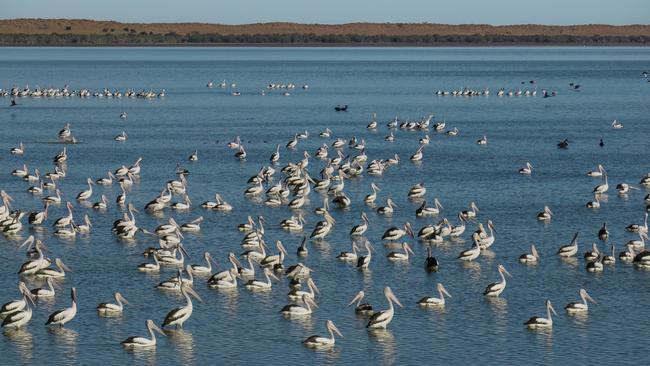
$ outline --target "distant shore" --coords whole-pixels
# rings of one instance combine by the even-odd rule
[[[281,23],[264,23],[240,25],[207,24],[203,23],[122,23],[107,21],[68,19],[15,19],[0,21],[0,46],[136,46],[140,47],[181,46],[211,47],[220,46],[299,47],[379,47],[407,47],[476,46],[480,47],[503,46],[650,46],[650,25],[630,25],[618,26],[593,24],[589,25],[556,26],[542,25],[518,25],[496,26],[480,24],[453,25],[422,23],[353,23],[336,25]]]

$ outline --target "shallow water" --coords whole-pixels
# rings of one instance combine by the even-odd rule
[[[28,185],[8,173],[23,164],[52,171],[51,159],[63,146],[56,143],[56,132],[68,121],[81,144],[69,145],[68,176],[60,182],[65,200],[74,201],[77,219],[89,212],[94,232],[71,241],[54,238],[49,224],[37,231],[25,226],[20,238],[33,234],[47,242],[51,257],[61,257],[71,269],[54,301],[39,303],[31,323],[21,332],[5,332],[0,339],[0,353],[7,364],[145,363],[150,364],[262,363],[346,363],[413,364],[425,361],[502,363],[586,364],[594,359],[630,364],[650,326],[645,314],[650,296],[649,274],[619,261],[600,274],[586,273],[582,256],[605,220],[617,250],[636,235],[623,230],[626,225],[643,221],[644,189],[619,198],[612,186],[620,182],[635,183],[650,170],[648,108],[649,83],[640,76],[650,63],[650,49],[638,48],[308,48],[71,48],[0,48],[0,88],[22,85],[100,89],[167,89],[162,99],[19,99],[19,108],[1,107],[0,186],[16,199],[15,208],[40,210],[40,200],[24,191]],[[301,237],[281,231],[279,222],[293,213],[287,208],[270,208],[242,197],[246,180],[266,164],[277,143],[284,145],[296,133],[306,129],[312,134],[293,151],[281,149],[282,166],[337,138],[365,138],[370,160],[400,155],[403,161],[380,177],[363,176],[346,181],[346,191],[354,203],[349,210],[332,209],[337,225],[327,240],[311,243],[305,259],[321,292],[318,311],[304,321],[286,320],[277,312],[287,303],[288,281],[283,278],[267,293],[252,293],[241,287],[236,292],[211,291],[200,278],[195,287],[206,302],[197,304],[184,329],[160,340],[155,351],[127,352],[118,343],[126,337],[145,334],[144,320],[151,318],[160,324],[168,311],[184,302],[181,297],[154,290],[153,285],[175,274],[170,267],[156,276],[136,272],[143,250],[156,241],[143,235],[134,243],[121,243],[110,231],[111,223],[123,214],[113,203],[120,187],[96,187],[91,203],[106,193],[112,205],[103,213],[85,209],[73,200],[89,176],[96,179],[143,156],[142,180],[127,195],[138,209],[157,195],[165,181],[172,179],[178,161],[191,171],[188,192],[196,205],[219,193],[236,208],[227,215],[195,208],[188,213],[172,214],[180,223],[204,215],[203,231],[183,240],[195,264],[208,249],[225,269],[228,252],[240,253],[241,233],[234,228],[249,215],[264,215],[268,223],[267,242],[282,240],[290,254],[285,263],[294,264]],[[431,221],[413,215],[420,202],[407,200],[408,188],[420,181],[426,182],[428,201],[437,196],[445,207],[441,215],[456,223],[456,214],[474,200],[480,208],[479,220],[493,219],[497,230],[495,246],[470,265],[454,258],[471,244],[472,221],[462,239],[432,247],[441,269],[431,275],[422,269],[427,247],[414,241],[416,256],[407,264],[394,264],[383,258],[390,250],[379,242],[384,229],[410,221],[417,230]],[[386,123],[396,116],[413,120],[430,114],[461,131],[455,139],[431,132],[431,144],[424,149],[424,161],[417,166],[408,161],[424,132],[395,131],[395,143],[385,143]],[[403,304],[386,332],[370,333],[346,303],[362,288],[376,309],[387,307],[381,290],[389,284]],[[366,236],[377,248],[368,273],[334,259],[338,252],[349,249],[349,231],[364,210],[372,221]],[[16,298],[17,271],[24,258],[24,250],[13,247],[20,239],[0,237],[0,302]],[[608,169],[611,188],[607,202],[596,211],[584,207],[599,180],[584,175],[600,162]],[[326,319],[332,319],[344,335],[332,350],[315,352],[302,347],[301,341],[311,334],[325,334]],[[68,305],[71,286],[78,288],[80,312],[63,330],[43,326],[50,312]],[[399,206],[392,218],[381,217],[361,202],[373,181],[382,188],[377,204],[391,196]],[[98,318],[94,307],[119,290],[132,303],[121,318]],[[533,315],[545,315],[544,300],[550,298],[559,314],[551,332],[531,332],[521,324]],[[585,317],[570,317],[560,310],[567,302],[576,301],[582,286],[598,301]],[[437,282],[444,283],[452,296],[443,310],[424,310],[415,305],[419,298],[433,294]],[[490,302],[481,295],[486,285],[499,279],[496,265],[503,263],[513,276],[501,298]],[[496,97],[498,88],[557,89],[559,97]],[[489,97],[437,97],[432,90],[466,87],[492,89]],[[558,247],[569,242],[574,231],[581,231],[579,259],[564,262],[554,255]],[[319,219],[311,210],[322,205],[322,197],[313,190],[305,210],[307,235]],[[241,135],[249,155],[245,162],[236,160],[225,144],[236,135]],[[260,95],[269,82],[293,82],[299,87],[287,98],[278,91]],[[516,260],[535,242],[542,259],[537,266],[524,266]],[[228,90],[204,87],[209,80],[235,82],[242,96],[233,98]],[[137,214],[138,226],[152,229],[170,216],[167,210],[164,217]],[[537,221],[534,215],[548,204],[556,215],[548,225]],[[22,140],[27,147],[24,157],[11,156],[8,150]],[[528,160],[536,167],[530,178],[516,172]],[[375,111],[380,125],[375,133],[364,128]],[[50,210],[50,223],[66,211],[63,204]],[[324,162],[312,158],[309,169],[316,177]],[[555,144],[564,137],[572,141],[569,150],[558,150]],[[319,139],[318,132],[328,127],[334,131],[332,139]],[[112,141],[124,129],[130,137],[124,144]],[[190,164],[185,158],[197,148],[200,161]],[[626,126],[619,131],[608,126],[615,117]],[[349,104],[346,114],[332,111],[335,104]],[[485,133],[490,143],[479,147],[474,141]],[[581,83],[581,92],[569,91],[569,82]],[[129,112],[127,121],[117,118],[122,111]],[[41,284],[29,280],[30,289]]]

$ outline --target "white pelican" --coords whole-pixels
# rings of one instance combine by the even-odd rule
[[[14,300],[6,303],[1,306],[0,311],[0,318],[3,318],[12,313],[18,311],[23,310],[28,304],[28,298],[31,299],[32,295],[24,282],[20,281],[18,285],[19,292],[22,296],[20,300]]]
[[[589,272],[602,272],[604,268],[603,263],[602,264],[603,257],[601,253],[596,260],[588,262],[586,266],[586,270]]]
[[[12,175],[17,177],[22,178],[26,177],[29,173],[29,170],[28,170],[26,165],[24,163],[22,167],[23,168],[18,168],[12,171],[11,174]]]
[[[108,177],[101,178],[96,180],[95,183],[99,185],[112,185],[113,181],[113,180],[115,177],[111,171],[108,171],[107,175]]]
[[[550,300],[546,300],[547,318],[539,317],[532,317],[527,321],[524,324],[530,329],[548,328],[552,328],[553,322],[551,315],[551,312],[556,315],[558,315],[554,309],[551,304]]]
[[[24,146],[22,142],[20,142],[18,147],[11,148],[10,153],[14,155],[23,155],[24,153]]]
[[[548,206],[544,206],[544,210],[541,212],[537,214],[537,219],[541,221],[550,221],[553,215],[553,213]]]
[[[578,249],[578,243],[577,239],[579,234],[577,231],[574,235],[570,244],[566,245],[563,246],[558,249],[557,254],[558,255],[562,257],[571,257],[575,255],[577,253]]]
[[[466,218],[464,219],[469,219],[477,217],[479,210],[476,204],[472,201],[470,204],[470,210],[465,210],[461,212],[462,217]]]
[[[423,158],[423,150],[424,146],[421,146],[410,158],[411,161],[418,162],[422,160]]]
[[[196,150],[194,150],[192,154],[189,155],[188,160],[194,162],[198,161],[198,151]]]
[[[458,237],[462,235],[465,232],[466,228],[465,223],[465,219],[462,214],[458,213],[458,218],[460,222],[458,225],[454,226],[451,227],[451,230],[449,234],[452,237]]]
[[[66,206],[68,213],[68,215],[60,218],[58,219],[54,222],[53,226],[59,228],[64,227],[70,225],[73,220],[73,214],[72,210],[73,208],[72,203],[68,202],[67,201]],[[46,203],[48,202],[47,200]]]
[[[350,306],[356,303],[355,308],[355,312],[358,314],[370,315],[373,313],[373,309],[371,305],[368,303],[361,303],[365,295],[364,291],[359,291],[347,306]]]
[[[503,265],[499,264],[498,267],[498,271],[501,277],[501,281],[499,282],[492,283],[486,287],[483,294],[484,296],[497,297],[505,290],[506,286],[506,280],[505,275],[512,277],[510,273],[507,271]]]
[[[588,300],[595,304],[597,303],[587,292],[585,289],[581,289],[579,292],[582,302],[572,302],[566,305],[564,308],[569,314],[582,313],[588,311]]]
[[[415,255],[408,243],[403,243],[402,246],[404,252],[403,253],[397,252],[391,252],[385,257],[389,260],[394,261],[408,261],[409,257],[409,253],[413,255]]]
[[[644,225],[636,224],[627,225],[626,230],[632,232],[648,232],[648,213],[647,211],[644,215]]]
[[[596,242],[592,243],[592,250],[590,251],[585,252],[584,257],[585,260],[590,261],[594,260],[598,258],[600,254],[600,252],[598,248]]]
[[[53,278],[49,277],[46,279],[46,283],[47,287],[35,288],[30,291],[32,295],[36,298],[51,298],[55,296],[55,288],[59,288],[59,286],[54,282]]]
[[[441,307],[445,305],[445,296],[450,298],[452,297],[445,287],[439,282],[436,287],[439,294],[439,298],[433,297],[424,297],[418,301],[418,305],[423,306],[430,307],[434,306]]]
[[[639,190],[639,188],[637,187],[632,186],[626,183],[621,183],[616,186],[618,193],[618,194],[623,195],[627,194],[630,190],[630,189],[635,190]]]
[[[611,127],[615,129],[619,129],[623,128],[623,124],[617,120],[616,119],[611,123]]]
[[[392,201],[391,197],[386,200],[386,206],[384,206],[377,208],[376,212],[379,214],[389,216],[394,212],[394,208],[399,207]]]
[[[364,244],[365,246],[366,252],[367,252],[365,256],[359,256],[357,260],[357,268],[361,269],[363,270],[368,269],[372,256],[372,247],[369,241],[367,239]]]
[[[208,286],[213,288],[224,289],[233,289],[237,287],[237,279],[239,275],[236,268],[231,268],[230,270],[226,271],[226,275],[219,278],[215,278],[215,276],[211,277],[208,282]]]
[[[117,304],[109,303],[101,303],[97,306],[97,310],[100,314],[105,315],[112,315],[121,314],[123,311],[123,304],[129,304],[129,302],[122,296],[120,292],[115,292],[114,297]]]
[[[487,145],[488,141],[486,136],[484,134],[483,137],[477,140],[476,143],[479,145]]]
[[[32,317],[32,307],[35,307],[35,304],[30,293],[28,292],[23,294],[23,299],[25,306],[19,310],[14,311],[6,315],[6,316],[0,326],[7,328],[13,329],[17,329],[28,323]]]
[[[324,217],[325,221],[319,221],[316,225],[310,236],[310,238],[318,239],[322,239],[330,233],[332,229],[335,222],[334,218],[326,211],[325,212]]]
[[[234,141],[228,143],[227,146],[232,149],[239,149],[239,148],[241,145],[241,141],[239,136],[236,136],[234,140]]]
[[[180,289],[182,294],[186,300],[186,305],[178,307],[170,311],[166,316],[163,322],[162,327],[169,326],[174,326],[177,328],[182,327],[183,323],[189,319],[193,311],[193,307],[192,300],[190,296],[195,297],[198,301],[202,302],[201,297],[190,287],[181,282]]]
[[[455,127],[453,129],[446,132],[444,133],[448,136],[457,136],[459,134],[459,130]]]
[[[295,149],[298,143],[298,139],[297,134],[295,134],[292,140],[291,140],[286,144],[286,148],[289,149]]]
[[[133,336],[128,338],[121,342],[122,345],[127,348],[134,349],[153,347],[157,346],[156,345],[156,337],[154,332],[157,332],[162,335],[166,336],[164,332],[151,320],[147,320],[145,323],[147,327],[149,333],[150,339],[144,337],[138,336]]]
[[[626,247],[627,247],[627,251],[623,251],[619,253],[619,259],[626,262],[632,262],[635,257],[635,253],[634,246],[630,244],[627,244]]]
[[[488,236],[486,232],[482,234],[473,233],[472,239],[478,244],[481,249],[487,249],[492,246],[495,240],[495,235],[496,231],[493,224],[491,220],[487,220],[487,226],[490,232]],[[478,226],[481,228],[483,226]]]
[[[68,148],[64,146],[63,150],[59,153],[53,158],[53,162],[56,164],[61,164],[68,160],[67,149]]]
[[[609,232],[607,228],[607,224],[605,221],[598,232],[598,236],[600,240],[605,241],[607,240],[609,236]]]
[[[260,261],[260,265],[265,266],[273,266],[277,264],[281,264],[282,263],[284,259],[288,254],[286,250],[281,241],[277,240],[276,242],[276,246],[278,250],[278,254],[276,255],[268,255],[265,257]]]
[[[415,184],[409,191],[408,194],[409,199],[410,198],[420,198],[424,196],[426,194],[427,190],[423,182]]]
[[[170,205],[170,209],[180,211],[189,210],[191,207],[191,201],[189,197],[189,195],[185,194],[184,199],[184,201],[180,202],[175,202]]]
[[[128,138],[128,136],[125,131],[122,131],[122,133],[114,137],[114,140],[118,142],[123,142],[127,140]]]
[[[246,158],[247,156],[247,154],[245,150],[243,145],[239,145],[238,151],[236,152],[234,156],[242,160]]]
[[[278,163],[280,159],[280,151],[279,153],[280,145],[278,144],[277,143],[275,152],[271,155],[270,160],[271,163],[274,164]]]
[[[70,307],[58,310],[51,314],[47,320],[46,325],[57,325],[62,326],[71,321],[76,316],[77,310],[77,299],[76,288],[72,286],[71,293],[71,297],[72,303]]]
[[[31,213],[28,217],[28,220],[29,224],[34,225],[39,225],[43,223],[48,217],[48,210],[49,204],[47,201],[44,205],[44,207],[43,211],[35,211]]]
[[[594,194],[594,201],[591,201],[587,202],[585,206],[588,208],[594,208],[592,209],[600,208],[601,204],[600,203],[599,195],[598,194]]]
[[[306,347],[315,348],[326,348],[334,346],[335,342],[334,334],[343,337],[341,333],[331,320],[326,320],[326,327],[330,334],[330,338],[316,335],[311,336],[304,340],[303,343]]]
[[[292,290],[288,293],[288,297],[293,300],[301,299],[305,294],[313,299],[320,293],[320,292],[316,285],[311,277],[306,280],[309,291],[305,291],[298,288]]]
[[[91,178],[88,178],[87,181],[88,186],[88,190],[83,191],[78,194],[76,198],[76,199],[80,201],[87,200],[91,196],[93,192],[92,187],[95,183],[93,182]]]
[[[314,308],[318,308],[318,306],[312,298],[305,294],[301,299],[304,306],[293,304],[285,305],[280,311],[283,315],[288,316],[304,316],[312,314]]]
[[[382,236],[382,240],[395,241],[400,239],[406,235],[410,236],[412,239],[415,236],[412,230],[410,222],[406,222],[402,228],[392,227],[386,230]]]
[[[474,242],[472,248],[463,251],[458,255],[457,259],[459,259],[465,261],[472,261],[477,258],[480,255],[481,249],[478,243],[479,242]]]
[[[49,277],[57,278],[61,278],[65,277],[65,271],[71,272],[70,268],[67,267],[60,258],[55,258],[55,264],[58,269],[58,271],[54,269],[48,267],[46,268],[42,268],[36,271],[35,274],[38,277],[46,278]]]
[[[357,250],[359,249],[354,241],[352,241],[351,252],[347,252],[343,251],[339,253],[336,257],[336,258],[343,261],[357,261],[358,257]]]
[[[437,198],[435,198],[434,201],[434,206],[432,207],[427,207],[426,205],[426,201],[423,202],[421,206],[417,209],[416,210],[416,216],[419,217],[435,216],[438,215],[443,207]]]
[[[536,249],[534,244],[532,245],[531,246],[531,253],[527,253],[523,254],[519,257],[519,261],[522,263],[537,263],[539,260],[539,255]]]
[[[372,193],[369,194],[365,196],[364,201],[367,204],[373,204],[377,197],[377,192],[380,191],[379,187],[373,182],[371,185]]]
[[[399,300],[394,294],[390,287],[386,286],[384,289],[384,295],[388,303],[389,308],[387,310],[379,311],[375,313],[370,317],[369,321],[366,326],[367,328],[372,329],[386,329],[387,325],[392,321],[394,314],[394,307],[393,302],[402,307],[403,307]]]
[[[373,113],[372,118],[369,124],[367,125],[367,129],[372,130],[376,129],[378,124],[376,118],[376,113]]]
[[[108,204],[108,200],[106,196],[103,194],[101,195],[101,199],[99,202],[95,202],[92,207],[93,209],[104,210],[106,209]]]
[[[59,189],[57,188],[55,191],[56,196],[47,196],[42,199],[44,203],[45,202],[48,202],[54,204],[60,204],[61,202],[61,193]]]
[[[180,226],[180,230],[186,232],[199,232],[201,228],[200,229],[200,225],[204,219],[203,216],[201,216],[187,223],[185,223]]]
[[[76,232],[81,233],[88,233],[90,232],[92,228],[92,224],[87,213],[84,216],[84,220],[83,224],[76,224],[73,220],[73,228]]]
[[[523,167],[519,169],[519,174],[527,175],[531,175],[532,173],[533,167],[530,162],[526,162],[526,165]]]
[[[592,177],[599,177],[604,176],[602,175],[607,173],[602,165],[603,164],[598,164],[597,169],[598,170],[587,172],[586,175]]]
[[[246,288],[253,291],[258,290],[267,290],[271,289],[272,285],[271,278],[279,280],[273,273],[269,268],[264,268],[264,274],[267,282],[253,279],[248,281],[245,285]]]
[[[603,174],[604,181],[603,183],[598,185],[593,189],[592,193],[597,194],[602,194],[607,192],[609,188],[608,181],[608,177],[606,173]]]
[[[138,266],[137,269],[142,272],[156,272],[160,270],[160,263],[156,255],[153,256],[154,263],[143,263]]]
[[[360,236],[364,234],[367,230],[369,225],[369,220],[365,212],[362,212],[361,217],[362,223],[354,226],[351,230],[350,233],[351,236]]]

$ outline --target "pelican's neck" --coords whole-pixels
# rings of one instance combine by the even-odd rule
[[[151,325],[148,325],[148,329],[151,340],[154,343],[156,343],[156,338],[155,333],[152,328]]]
[[[505,286],[506,282],[506,278],[503,272],[501,271],[499,271],[500,275],[502,279],[502,282]]]

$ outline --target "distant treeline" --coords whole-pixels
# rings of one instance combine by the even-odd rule
[[[377,45],[488,45],[542,44],[573,45],[646,45],[650,40],[649,36],[605,36],[601,35],[587,36],[563,35],[484,35],[480,34],[470,35],[411,35],[405,36],[338,34],[321,35],[313,34],[254,34],[250,35],[202,34],[197,33],[187,34],[168,33],[160,34],[143,32],[133,33],[126,34],[32,34],[0,34],[0,45],[11,46],[49,45],[54,46],[90,46],[113,45],[181,45],[203,44],[224,45],[249,44],[308,45],[362,45],[366,44]]]

